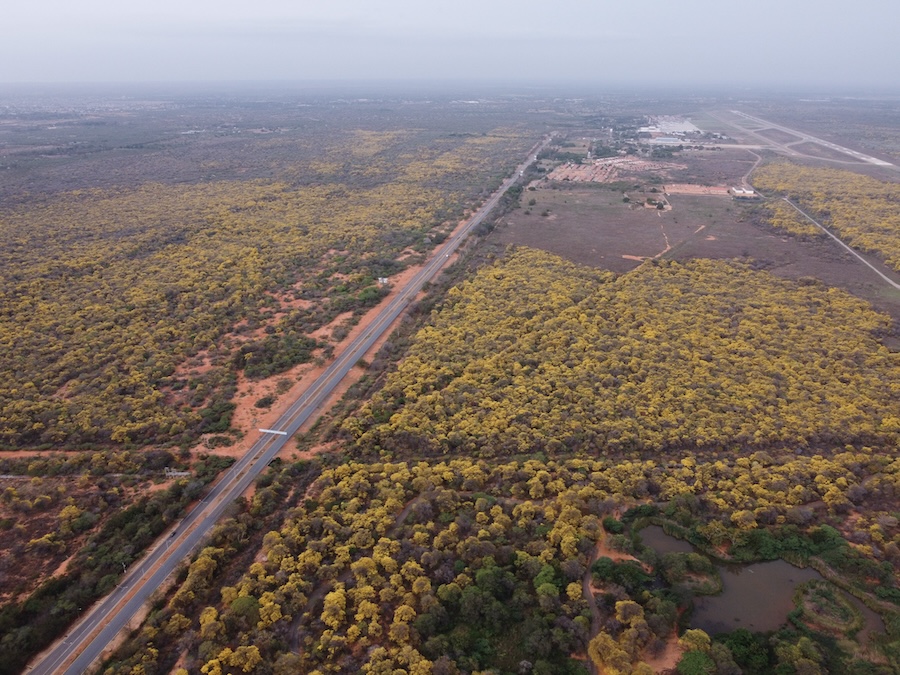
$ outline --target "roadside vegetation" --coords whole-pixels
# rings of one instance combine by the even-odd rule
[[[806,166],[782,161],[764,165],[755,171],[752,178],[754,185],[764,192],[787,196],[831,228],[845,242],[861,251],[877,255],[896,271],[900,271],[900,215],[895,207],[900,197],[900,184],[876,179],[846,170]],[[796,217],[783,215],[779,207],[775,221],[789,223],[796,222]]]
[[[676,460],[576,459],[444,460],[349,463],[322,470],[278,528],[267,533],[254,563],[187,615],[184,601],[209,584],[223,549],[207,547],[190,566],[184,583],[128,647],[129,658],[108,665],[107,674],[129,673],[140,662],[147,673],[170,672],[177,654],[184,672],[322,673],[355,672],[459,673],[486,672],[584,673],[587,658],[605,673],[654,672],[640,663],[657,655],[681,632],[681,661],[711,663],[711,672],[887,672],[886,663],[900,654],[900,594],[892,571],[898,557],[896,524],[864,528],[875,548],[850,544],[839,530],[849,509],[865,509],[876,515],[897,508],[894,490],[900,468],[894,457],[869,450],[811,456],[754,454],[711,461],[699,455]],[[887,628],[876,645],[838,645],[802,620],[802,607],[841,592],[833,583],[822,581],[816,596],[805,593],[794,623],[775,635],[760,637],[743,630],[711,638],[686,624],[693,596],[717,590],[712,560],[747,561],[781,559],[818,568],[883,615]],[[649,521],[696,545],[698,553],[658,555],[640,545],[637,533]],[[842,502],[819,506],[832,490],[843,494]],[[820,670],[797,670],[809,660]],[[616,550],[616,561],[598,552]],[[852,488],[869,480],[863,494]],[[168,645],[178,635],[174,652]]]
[[[201,433],[228,431],[236,377],[263,378],[327,352],[327,346],[308,335],[342,313],[361,313],[384,297],[376,278],[390,276],[419,259],[461,215],[476,196],[473,186],[498,182],[506,163],[522,155],[533,140],[525,134],[501,130],[492,135],[433,140],[424,148],[403,132],[349,132],[321,158],[310,164],[311,175],[303,184],[274,180],[222,180],[191,184],[148,183],[132,187],[73,191],[18,200],[0,211],[0,299],[0,443],[6,447],[67,446],[98,442],[123,444],[188,443]],[[188,360],[202,372],[188,376]],[[343,155],[342,164],[328,160]]]
[[[0,673],[21,673],[29,659],[53,642],[86,608],[113,590],[127,568],[173,523],[182,518],[187,507],[232,459],[206,456],[195,463],[190,477],[174,480],[166,489],[148,490],[148,479],[158,473],[174,459],[167,453],[130,453],[122,452],[48,456],[25,460],[0,460],[0,470],[9,476],[20,472],[27,481],[15,482],[0,495],[3,533],[0,620]]]

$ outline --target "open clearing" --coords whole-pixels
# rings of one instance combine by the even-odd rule
[[[663,193],[639,190],[627,191],[629,202],[624,202],[623,193],[617,189],[568,185],[561,187],[550,182],[549,187],[525,192],[522,199],[527,205],[532,198],[536,203],[510,214],[494,236],[501,245],[518,244],[546,250],[580,263],[623,273],[634,268],[645,258],[659,256],[671,246],[689,237],[707,222],[687,213],[645,207],[646,199],[663,199]],[[730,204],[730,200],[721,199],[723,203]]]
[[[686,195],[729,196],[728,190],[728,186],[711,186],[692,184],[667,184],[664,188],[666,195],[673,195],[677,194]]]
[[[695,258],[740,259],[780,276],[792,279],[815,278],[828,285],[844,288],[900,321],[900,293],[886,286],[872,271],[832,242],[824,240],[802,241],[753,224],[752,206],[736,202],[726,196],[672,194],[667,198],[672,210],[661,211],[636,205],[647,198],[662,197],[661,193],[650,192],[651,188],[625,191],[631,202],[623,203],[623,192],[613,187],[567,183],[543,183],[544,187],[522,193],[523,207],[507,215],[492,236],[493,242],[502,246],[522,245],[549,251],[575,262],[622,273],[635,268],[645,259],[660,256],[682,260]]]
[[[669,172],[672,183],[690,183],[713,186],[722,186],[739,185],[743,176],[751,170],[757,160],[757,156],[748,150],[736,148],[713,150],[694,150],[682,153],[676,157],[678,162],[687,166]]]

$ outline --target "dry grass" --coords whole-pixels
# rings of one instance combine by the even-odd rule
[[[621,273],[633,269],[645,259],[663,254],[668,258],[685,260],[694,258],[741,259],[788,279],[815,278],[828,285],[844,288],[900,321],[900,293],[888,287],[868,268],[829,240],[803,241],[754,225],[750,210],[753,206],[736,202],[725,196],[672,194],[668,198],[671,212],[634,207],[648,197],[661,198],[663,194],[640,190],[628,190],[629,203],[623,202],[623,191],[591,184],[558,184],[543,182],[538,189],[523,192],[522,208],[509,214],[491,237],[500,246],[522,245],[549,251],[575,262]],[[742,162],[731,163],[733,158],[712,166],[700,167],[698,172],[706,178],[711,171],[720,171],[731,178],[748,165]],[[706,181],[695,179],[689,182],[699,184]]]

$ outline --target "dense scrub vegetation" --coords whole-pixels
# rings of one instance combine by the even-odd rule
[[[765,222],[780,231],[786,232],[801,239],[808,240],[826,236],[820,229],[810,222],[783,200],[765,202],[762,206],[765,214]]]
[[[19,673],[30,658],[50,644],[88,606],[111,591],[124,571],[167,527],[181,517],[188,504],[197,498],[205,485],[233,460],[213,456],[194,463],[192,478],[180,478],[165,490],[147,491],[145,481],[150,470],[159,474],[172,458],[166,453],[146,453],[144,458],[135,453],[115,453],[83,453],[80,457],[49,456],[30,460],[24,468],[19,461],[4,460],[3,468],[50,476],[7,487],[0,497],[0,514],[6,516],[11,510],[28,517],[28,527],[4,517],[3,553],[1,570],[5,583],[13,580],[11,565],[21,566],[29,573],[14,587],[2,586],[4,603],[0,606],[0,673]],[[47,580],[32,590],[35,580],[41,572]],[[34,535],[27,543],[21,539],[25,531]],[[66,475],[74,485],[67,486],[61,477]]]
[[[890,322],[850,295],[812,283],[791,283],[731,262],[650,263],[623,277],[579,267],[543,253],[521,250],[452,291],[374,401],[343,424],[359,440],[348,448],[357,458],[324,470],[240,574],[220,580],[231,549],[215,543],[196,556],[179,588],[105,670],[106,674],[145,673],[447,673],[585,673],[588,659],[603,673],[649,672],[647,664],[681,633],[679,672],[755,673],[850,672],[886,674],[900,655],[900,597],[895,570],[900,560],[900,531],[897,521],[900,467],[891,449],[896,444],[896,358],[879,343]],[[770,636],[740,630],[714,637],[688,628],[692,597],[719,588],[710,560],[751,561],[780,559],[819,570],[827,580],[814,601],[846,590],[884,617],[886,631],[873,646],[835,638],[826,629],[803,618],[804,595],[786,627]],[[635,533],[648,519],[695,546],[696,553],[657,556],[641,547]],[[289,480],[254,496],[252,510],[273,514]],[[598,545],[637,555],[641,561],[612,561]],[[517,408],[524,417],[501,417]],[[444,461],[426,456],[452,452]]]
[[[890,327],[889,319],[847,293],[813,284],[797,284],[733,263],[706,260],[647,264],[621,277],[577,267],[545,253],[523,249],[450,293],[446,304],[418,335],[408,355],[360,415],[344,424],[364,450],[469,453],[482,456],[512,452],[632,449],[766,447],[786,444],[896,442],[900,424],[897,402],[900,362],[878,340]]]
[[[16,199],[0,212],[0,442],[5,446],[186,440],[206,431],[222,431],[229,426],[235,372],[242,369],[250,377],[266,376],[307,360],[320,345],[306,335],[342,312],[364,310],[382,297],[374,278],[403,269],[396,259],[404,249],[424,251],[435,228],[462,215],[461,206],[471,202],[483,185],[498,183],[509,162],[523,154],[532,141],[519,132],[504,131],[471,137],[422,138],[411,132],[350,131],[306,164],[304,181],[222,180],[193,184],[146,183],[135,187],[77,191]],[[199,377],[186,378],[178,368],[187,358],[199,356],[212,370]]]
[[[894,269],[900,271],[900,217],[896,205],[900,197],[900,184],[879,180],[846,170],[804,166],[783,161],[762,166],[753,173],[753,183],[760,190],[788,196],[831,228],[842,240],[861,251],[876,254]],[[776,221],[795,222],[794,216],[786,216],[779,210],[775,215]]]
[[[256,561],[205,607],[190,605],[198,588],[207,588],[224,552],[208,547],[192,564],[182,585],[129,649],[129,657],[105,672],[126,673],[139,663],[147,675],[171,668],[170,640],[178,635],[177,651],[187,650],[186,670],[211,674],[304,672],[427,673],[495,672],[582,673],[586,656],[610,673],[627,672],[665,647],[694,591],[685,578],[711,569],[701,555],[659,556],[642,552],[643,564],[613,562],[598,555],[597,542],[628,549],[630,528],[650,516],[719,558],[756,560],[786,557],[801,565],[817,562],[830,567],[889,620],[882,647],[893,655],[900,637],[897,607],[871,595],[880,587],[897,592],[890,563],[878,564],[869,548],[849,544],[826,520],[838,525],[851,502],[882,516],[897,508],[900,464],[890,456],[868,451],[809,457],[758,453],[741,459],[686,457],[681,461],[571,459],[552,461],[536,458],[490,463],[480,460],[349,463],[323,470],[278,530],[267,533]],[[725,636],[714,647],[702,631],[689,631],[682,637],[686,663],[703,658],[689,655],[695,650],[723,669],[746,656],[737,634],[733,653]],[[806,656],[794,649],[801,638],[829,641],[797,628],[762,646],[763,672]],[[881,518],[876,555],[898,562],[900,534],[895,522]],[[817,641],[812,653],[836,673],[855,657],[832,645],[827,657]]]
[[[118,510],[128,508],[149,488],[153,479],[161,480],[164,466],[176,466],[177,462],[168,452],[152,451],[142,453],[121,451],[54,454],[41,457],[0,458],[0,475],[4,476],[0,496],[0,529],[3,533],[0,552],[0,604],[27,596],[42,579],[51,575],[84,544],[89,536],[101,527]]]

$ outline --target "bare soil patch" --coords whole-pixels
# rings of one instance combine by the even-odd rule
[[[401,252],[401,254],[395,259],[400,262],[419,254],[413,249],[408,248]]]
[[[340,314],[334,318],[331,322],[310,333],[309,336],[319,340],[327,340],[331,337],[334,330],[342,324],[348,323],[352,320],[353,312],[349,311]]]
[[[49,454],[47,450],[1,450],[3,458],[28,457],[38,457]],[[23,477],[26,479],[30,479],[30,477]]]
[[[728,186],[713,186],[694,184],[686,184],[680,183],[678,184],[668,184],[664,186],[664,192],[668,195],[684,194],[691,195],[705,195],[728,196]]]
[[[708,207],[702,211],[681,208],[676,198],[670,199],[671,211],[644,207],[647,199],[663,200],[662,192],[629,190],[627,203],[619,190],[589,186],[569,185],[555,189],[551,187],[525,192],[524,200],[535,199],[535,204],[529,207],[530,215],[519,209],[510,214],[492,236],[499,245],[522,245],[546,250],[579,263],[617,272],[625,272],[633,269],[645,259],[658,256],[694,235],[703,226],[709,226],[722,217],[734,217],[724,209],[731,208],[731,200],[723,197],[700,197]],[[545,212],[557,217],[553,220],[540,214]]]
[[[679,645],[677,635],[673,633],[667,640],[665,644],[665,648],[658,654],[644,656],[642,660],[657,673],[663,673],[673,671],[681,657],[683,652]]]
[[[644,565],[635,556],[609,547],[607,543],[607,538],[605,535],[596,545],[594,560],[604,557],[609,558],[615,562],[630,561],[634,561]]]

